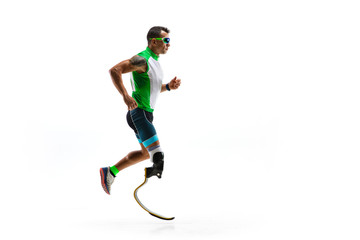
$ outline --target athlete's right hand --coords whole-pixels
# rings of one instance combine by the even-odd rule
[[[132,110],[136,108],[137,108],[138,105],[137,104],[135,100],[135,99],[128,95],[124,97],[124,101],[127,106],[128,106],[128,110]]]

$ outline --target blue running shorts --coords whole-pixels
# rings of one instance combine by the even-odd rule
[[[148,112],[142,109],[138,108],[135,109],[127,112],[127,120],[128,124],[134,131],[139,142],[140,143],[141,143],[146,147],[159,140],[157,136],[157,134],[155,128],[152,123],[153,121],[153,114],[152,112]]]

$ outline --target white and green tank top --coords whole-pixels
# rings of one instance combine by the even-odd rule
[[[153,112],[158,97],[161,91],[162,81],[163,77],[163,73],[160,65],[158,61],[158,56],[148,47],[142,52],[136,55],[146,58],[147,64],[147,71],[140,74],[135,71],[130,76],[132,88],[133,92],[132,91],[132,96],[137,103],[139,108],[149,112]]]

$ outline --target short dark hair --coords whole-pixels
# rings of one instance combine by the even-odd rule
[[[168,28],[160,26],[155,26],[151,28],[148,32],[147,37],[148,45],[149,45],[151,41],[150,39],[153,38],[157,38],[161,37],[161,31],[165,31],[166,33],[170,33],[170,30]]]

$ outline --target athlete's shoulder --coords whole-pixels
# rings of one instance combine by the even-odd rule
[[[145,57],[144,59],[144,57],[140,55],[136,55],[134,56],[130,59],[130,63],[135,66],[139,66],[146,65],[147,61]]]

